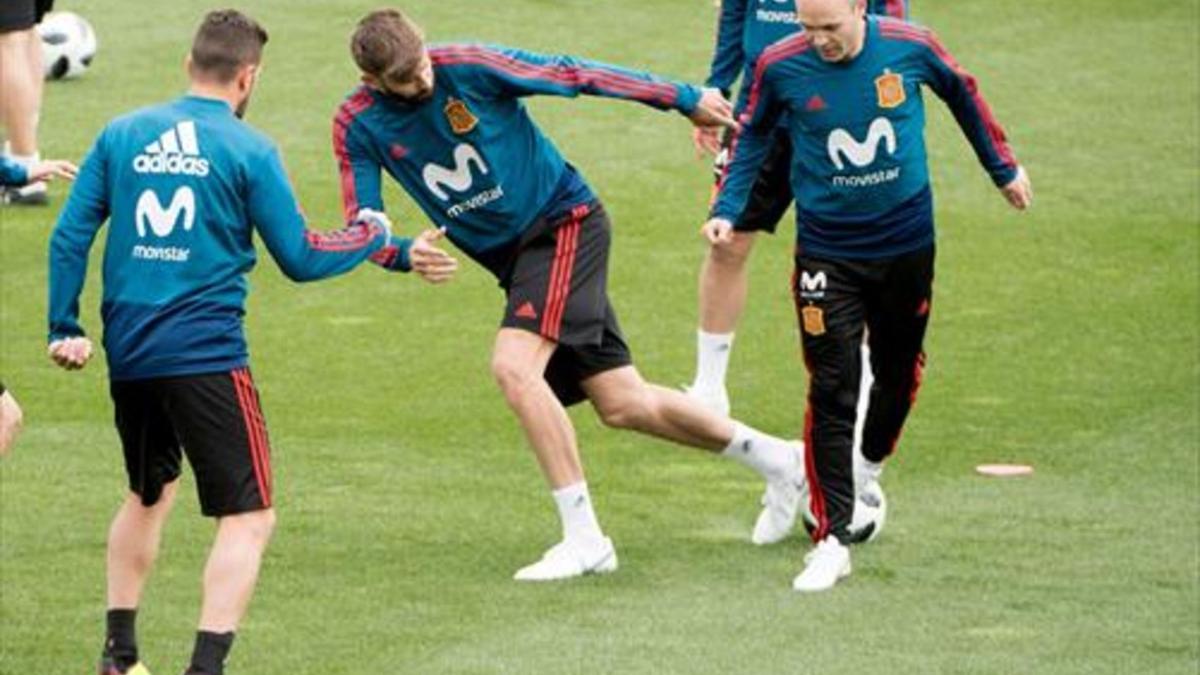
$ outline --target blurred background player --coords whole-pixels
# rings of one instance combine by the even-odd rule
[[[53,6],[53,0],[3,0],[0,4],[0,119],[3,123],[8,138],[4,154],[14,162],[29,170],[40,161],[37,138],[37,131],[42,99],[44,75],[42,57],[42,43],[35,27]],[[38,180],[21,187],[0,188],[0,202],[27,205],[42,205],[47,203],[46,185]]]
[[[199,27],[186,63],[191,88],[185,97],[118,117],[103,129],[87,157],[50,241],[49,353],[54,362],[68,370],[84,367],[91,355],[91,345],[78,321],[78,299],[85,280],[88,252],[100,227],[109,220],[105,249],[102,314],[116,424],[123,446],[129,491],[109,531],[107,562],[107,629],[100,674],[141,673],[134,625],[142,591],[157,554],[161,531],[175,499],[183,451],[192,465],[203,515],[217,519],[216,535],[203,576],[203,601],[189,674],[220,675],[236,630],[252,596],[262,556],[275,524],[269,438],[250,369],[242,322],[247,286],[244,277],[257,262],[251,234],[256,230],[285,275],[298,282],[344,274],[369,258],[390,262],[398,250],[384,216],[363,212],[346,229],[325,233],[308,230],[274,143],[241,120],[258,79],[266,33],[255,21],[233,10],[208,13]],[[424,276],[431,258],[438,260],[432,275],[437,281],[453,271],[453,259],[430,246],[425,236],[402,243]]]
[[[734,241],[734,222],[744,211],[783,118],[793,147],[791,182],[797,205],[797,241],[793,287],[805,358],[810,377],[804,439],[809,453],[808,475],[816,546],[792,585],[797,591],[823,591],[850,573],[849,528],[857,482],[860,490],[869,490],[878,479],[884,459],[892,453],[919,386],[924,357],[922,346],[930,310],[934,261],[933,203],[926,158],[922,86],[928,86],[948,105],[986,172],[1014,208],[1027,209],[1032,197],[1030,183],[1011,152],[1003,132],[977,90],[975,79],[960,67],[929,30],[889,18],[867,16],[864,0],[800,0],[798,14],[805,31],[775,44],[761,54],[726,176],[704,232],[712,243],[722,247]],[[859,354],[865,328],[868,334],[874,376],[862,443],[864,462],[857,477],[852,466],[852,439],[861,365]]]
[[[793,201],[789,180],[791,146],[784,119],[772,135],[770,153],[763,163],[743,212],[736,217],[733,239],[728,245],[711,247],[701,268],[699,286],[699,327],[697,333],[697,362],[695,376],[687,391],[714,410],[727,415],[731,409],[726,384],[726,376],[737,324],[743,312],[748,291],[747,261],[757,232],[774,233],[779,222]],[[795,0],[723,0],[720,5],[716,44],[706,85],[720,89],[728,96],[740,75],[741,83],[735,108],[735,118],[744,112],[757,59],[767,46],[800,30],[795,10]],[[692,132],[697,151],[715,153],[714,170],[717,187],[722,179],[732,137],[729,131],[720,136],[714,129],[698,128]],[[908,0],[870,0],[867,12],[902,19],[908,18]]]
[[[681,112],[698,125],[731,124],[729,104],[720,94],[609,65],[563,56],[545,56],[507,48],[460,44],[426,47],[420,29],[396,10],[379,10],[361,20],[350,45],[365,84],[349,96],[335,117],[333,135],[347,217],[365,207],[382,211],[381,170],[386,170],[460,249],[494,274],[506,292],[507,304],[493,350],[492,372],[528,438],[558,507],[564,538],[538,561],[516,572],[517,580],[548,580],[616,570],[616,551],[598,524],[582,469],[573,428],[564,406],[589,399],[606,425],[636,430],[694,447],[723,452],[755,470],[768,481],[767,502],[754,528],[755,541],[776,541],[791,531],[803,486],[800,448],[715,414],[682,393],[644,382],[633,365],[605,288],[611,229],[606,213],[590,187],[533,122],[519,98],[532,95],[592,95],[626,99]]]
[[[72,162],[61,160],[52,160],[40,161],[29,168],[0,155],[0,189],[21,186],[34,182],[50,180],[57,177],[73,180],[78,170]],[[0,456],[6,455],[20,430],[23,422],[23,412],[15,399],[0,382]]]

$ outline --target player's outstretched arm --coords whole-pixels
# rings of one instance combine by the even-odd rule
[[[360,217],[345,228],[328,231],[309,230],[277,152],[273,147],[266,155],[257,158],[251,177],[248,193],[249,215],[271,255],[288,278],[299,282],[319,280],[348,272],[391,243],[390,225],[380,212],[377,217]]]

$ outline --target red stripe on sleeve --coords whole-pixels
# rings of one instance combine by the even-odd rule
[[[888,37],[921,44],[929,48],[935,56],[962,80],[983,122],[990,142],[1000,159],[1011,168],[1016,168],[1017,162],[1008,144],[1005,132],[994,116],[990,107],[979,92],[976,79],[957,62],[931,31],[925,30],[905,23],[881,22],[882,34]]]
[[[338,161],[342,189],[344,217],[348,223],[359,210],[353,171],[346,148],[346,135],[354,119],[373,104],[373,99],[366,88],[362,87],[340,106],[334,120],[333,131],[333,143],[335,155]]]
[[[669,84],[644,81],[616,72],[593,68],[560,68],[521,61],[504,54],[474,46],[453,47],[430,52],[435,55],[434,62],[440,65],[468,64],[488,66],[517,77],[545,81],[573,88],[581,83],[591,83],[610,92],[638,100],[658,103],[668,106],[674,105],[677,95],[675,87]]]

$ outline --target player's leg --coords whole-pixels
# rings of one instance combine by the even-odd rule
[[[803,445],[776,438],[716,413],[693,398],[678,391],[644,381],[631,364],[594,373],[581,382],[602,421],[610,427],[634,430],[674,442],[720,454],[754,470],[767,482],[764,505],[752,532],[752,542],[761,545],[777,543],[791,532],[806,492],[803,470]],[[585,353],[581,358],[585,364],[591,358]]]
[[[859,291],[860,275],[853,264],[798,255],[793,283],[805,362],[810,377],[804,439],[808,452],[807,476],[811,494],[810,509],[816,522],[812,535],[817,545],[806,559],[806,569],[792,582],[795,590],[816,591],[828,589],[850,572],[848,528],[853,514],[854,495],[852,447],[860,378],[860,349],[863,332],[864,310]]]
[[[890,263],[880,288],[869,304],[867,320],[872,363],[875,379],[871,389],[869,408],[863,433],[862,455],[864,460],[857,479],[861,486],[878,479],[884,461],[895,449],[905,421],[916,398],[925,359],[923,344],[931,307],[935,248],[931,247],[896,258]]]
[[[275,525],[270,443],[258,393],[248,367],[228,372],[166,379],[163,394],[175,428],[194,472],[203,515],[217,519],[217,530],[203,574],[203,598],[189,673],[222,675],[224,663],[257,582],[262,559]]]
[[[41,100],[42,74],[41,40],[34,27],[39,20],[42,12],[36,0],[10,0],[0,12],[0,90],[5,93],[0,99],[0,115],[8,136],[9,158],[27,167],[39,161],[37,142],[37,126]],[[40,183],[21,189],[9,189],[9,201],[31,204],[45,204],[45,184]]]
[[[697,364],[695,378],[686,391],[715,411],[727,415],[730,409],[726,385],[726,375],[736,328],[744,309],[748,291],[748,260],[758,231],[773,233],[793,200],[790,182],[791,144],[786,132],[780,128],[774,135],[773,144],[753,187],[745,210],[735,225],[733,242],[719,246],[711,246],[701,269],[699,285],[699,306],[700,324],[697,336]]]
[[[155,381],[112,382],[111,389],[116,427],[122,442],[129,492],[110,525],[106,558],[107,595],[106,638],[101,657],[100,674],[105,675],[132,672],[139,660],[136,636],[136,617],[143,589],[157,557],[163,527],[174,504],[181,461],[181,451],[166,411],[161,404]]]
[[[697,332],[696,371],[693,381],[687,389],[688,393],[719,414],[729,414],[730,406],[725,380],[737,325],[743,311],[748,291],[748,276],[746,264],[755,240],[755,233],[735,231],[732,242],[719,246],[710,246],[701,268],[699,284],[699,306],[700,324]]]
[[[603,304],[598,302],[597,288],[602,288],[607,261],[609,225],[600,205],[580,206],[559,221],[538,224],[530,239],[522,243],[506,285],[509,300],[493,352],[492,370],[510,408],[518,418],[552,492],[562,524],[563,539],[544,554],[542,559],[516,572],[515,579],[526,581],[551,580],[616,570],[617,564],[615,549],[598,524],[579,456],[574,429],[564,407],[583,398],[576,381],[561,381],[552,386],[548,365],[557,358],[560,340],[572,342],[598,339],[603,325]]]
[[[544,378],[546,366],[557,347],[556,343],[535,333],[513,328],[500,328],[493,348],[492,373],[510,408],[518,419],[548,484],[552,490],[579,482],[583,477],[573,426],[563,407]]]

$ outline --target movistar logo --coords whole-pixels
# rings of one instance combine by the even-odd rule
[[[133,171],[143,174],[162,174],[204,177],[208,175],[210,169],[208,160],[200,156],[200,149],[194,121],[188,120],[179,123],[160,135],[159,139],[145,146],[143,153],[136,156],[133,162]]]
[[[168,206],[164,207],[152,189],[145,190],[138,199],[135,212],[137,233],[141,237],[145,237],[147,228],[159,237],[166,237],[172,233],[177,223],[181,223],[183,230],[191,231],[195,218],[195,196],[190,186],[182,186],[175,191]]]
[[[887,117],[878,117],[871,123],[865,139],[860,143],[847,131],[839,128],[830,133],[827,143],[827,151],[830,159],[839,171],[845,169],[845,159],[856,167],[863,168],[875,162],[880,144],[883,143],[889,156],[896,152],[897,140],[895,129]]]
[[[454,165],[452,169],[433,163],[427,164],[424,168],[422,174],[425,184],[432,193],[443,201],[449,200],[449,196],[444,188],[448,188],[458,192],[463,192],[469,189],[473,182],[473,177],[471,167],[473,163],[482,175],[486,175],[490,172],[477,150],[471,145],[463,143],[456,146],[454,153]]]
[[[823,271],[819,271],[814,275],[810,275],[808,271],[802,271],[800,278],[800,285],[803,290],[811,291],[824,290],[827,285],[827,274]]]

